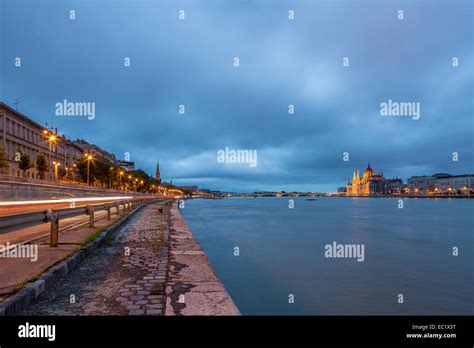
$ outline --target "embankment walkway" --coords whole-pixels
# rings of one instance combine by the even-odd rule
[[[124,224],[106,237],[104,244],[93,252],[65,276],[56,281],[26,308],[17,314],[30,315],[240,315],[239,311],[215,274],[206,256],[185,223],[176,205],[160,202],[147,205],[137,212]]]

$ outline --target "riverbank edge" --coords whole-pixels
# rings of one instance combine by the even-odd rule
[[[174,266],[169,269],[166,291],[166,315],[209,315],[240,316],[241,314],[225,287],[218,277],[212,265],[202,247],[188,226],[178,207],[178,201],[171,206],[170,217],[171,221],[170,232],[170,255],[169,263]],[[179,302],[179,295],[185,295],[186,299],[183,304]],[[186,273],[187,268],[191,269]]]

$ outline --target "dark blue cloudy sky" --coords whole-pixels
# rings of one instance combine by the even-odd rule
[[[202,187],[227,190],[301,190],[332,191],[345,184],[355,168],[363,170],[369,160],[376,171],[382,170],[387,178],[447,172],[457,174],[474,172],[473,137],[473,91],[473,1],[269,1],[48,1],[0,0],[0,59],[1,69],[0,100],[10,105],[16,97],[22,99],[19,110],[38,122],[56,126],[70,138],[83,138],[114,153],[120,158],[128,151],[137,165],[149,172],[159,158],[163,177],[179,184],[197,184]],[[96,102],[96,119],[55,116],[55,103],[63,100]],[[417,121],[407,117],[381,117],[379,104],[389,99],[402,102],[420,102],[421,118]],[[226,146],[235,149],[257,149],[258,166],[218,164],[216,152]],[[14,57],[21,57],[22,68],[14,68]],[[350,57],[350,67],[342,67],[342,57]],[[288,115],[288,104],[295,104],[295,115]],[[185,10],[186,18],[183,22],[177,17],[180,9]],[[123,67],[124,57],[131,57],[131,67]],[[180,103],[186,106],[186,115],[177,113]],[[233,67],[233,57],[240,57],[240,68]],[[69,10],[76,10],[76,20],[69,20]],[[452,57],[459,57],[459,67],[452,67]],[[459,152],[459,162],[452,162],[452,152]],[[289,9],[295,10],[295,20],[288,20]],[[397,19],[397,10],[404,10],[404,20]],[[349,152],[349,162],[343,161],[343,152]]]

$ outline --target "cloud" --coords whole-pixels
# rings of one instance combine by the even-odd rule
[[[385,175],[403,177],[440,172],[464,173],[473,172],[473,39],[469,0],[448,5],[404,2],[406,21],[397,20],[393,4],[376,2],[283,2],[221,3],[214,1],[172,3],[158,2],[83,2],[75,4],[78,19],[72,23],[67,17],[68,6],[55,0],[40,4],[29,0],[19,2],[8,0],[2,2],[0,63],[2,79],[0,99],[8,103],[21,96],[21,111],[40,123],[47,122],[73,138],[83,138],[121,156],[128,151],[138,166],[150,173],[159,159],[163,177],[182,184],[197,184],[217,189],[266,189],[335,190],[356,169],[362,170],[370,160],[376,170],[383,170]],[[54,116],[54,103],[64,99],[75,101],[95,101],[97,110],[95,121]],[[419,121],[403,118],[384,118],[379,115],[379,104],[388,100],[421,102],[422,115]],[[258,164],[254,169],[244,165],[219,165],[216,160],[216,151],[227,146],[238,149],[257,149]],[[19,54],[25,64],[16,70],[10,62]],[[290,6],[296,10],[296,19],[290,22],[286,15]],[[182,6],[186,11],[186,21],[178,21],[177,13]],[[450,63],[453,56],[460,57],[460,66],[454,69]],[[460,161],[454,164],[450,158],[453,151],[460,152]],[[131,68],[123,68],[123,57],[131,57]],[[342,68],[342,57],[350,57],[350,67]],[[350,162],[342,162],[342,152],[350,152]],[[238,69],[231,64],[237,55],[242,62]],[[184,116],[177,113],[180,103],[187,107]],[[288,104],[295,105],[295,115],[288,114]]]

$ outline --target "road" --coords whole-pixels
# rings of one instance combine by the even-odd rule
[[[13,217],[20,217],[24,214],[39,212],[43,212],[49,209],[53,210],[84,207],[88,205],[100,205],[106,203],[112,203],[120,200],[129,199],[137,199],[140,197],[124,196],[119,197],[91,197],[83,198],[77,197],[69,199],[44,200],[13,202],[0,202],[0,218]],[[0,229],[0,245],[30,243],[40,238],[48,236],[50,232],[50,224],[40,222],[31,226],[14,228],[8,228]],[[59,232],[71,230],[76,227],[87,225],[90,216],[84,214],[76,216],[61,218],[59,225]],[[95,213],[95,220],[105,216],[105,211],[99,211]]]
[[[109,203],[115,202],[119,200],[129,200],[135,198],[132,196],[124,196],[117,197],[77,197],[60,199],[42,200],[18,201],[4,202],[0,202],[0,217],[11,216],[44,211],[49,209],[53,210],[62,209],[66,209],[76,207],[76,208],[91,205]]]

